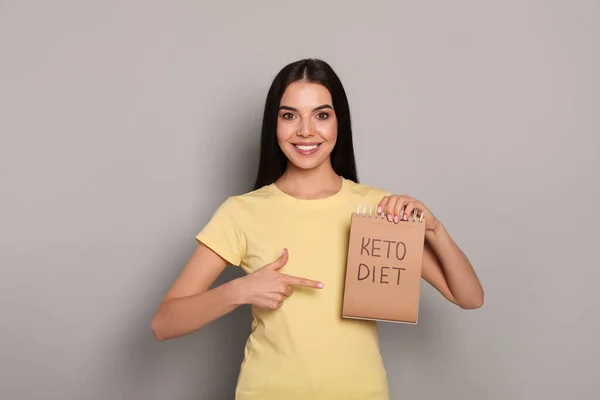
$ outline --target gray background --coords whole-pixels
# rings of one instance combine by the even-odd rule
[[[155,308],[193,251],[196,234],[224,198],[249,190],[255,174],[262,107],[270,81],[284,64],[305,57],[323,57],[339,73],[350,98],[361,182],[412,195],[427,203],[471,259],[486,289],[486,305],[477,311],[459,310],[424,283],[419,325],[381,325],[382,350],[389,375],[392,399],[595,399],[599,388],[598,262],[595,258],[598,238],[600,98],[600,4],[596,1],[433,1],[359,2],[246,2],[205,5],[197,1],[0,1],[0,266],[0,398],[5,399],[231,399],[250,321],[249,308],[242,308],[189,337],[161,343],[153,339],[149,324]],[[238,268],[229,268],[218,283],[241,275]]]

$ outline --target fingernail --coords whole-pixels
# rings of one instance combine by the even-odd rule
[[[318,288],[323,288],[324,286],[324,284],[322,283],[318,283],[317,287],[318,285]]]
[[[398,216],[395,216],[394,218],[394,222],[397,223],[399,222],[399,220]]]
[[[392,215],[390,214],[389,213],[387,217],[388,221],[390,221],[391,223],[392,219]]]
[[[381,213],[382,212],[382,208],[380,205],[377,210],[378,213]]]
[[[283,249],[282,252],[282,256],[286,255],[285,254],[285,251],[287,250]]]
[[[403,219],[406,221],[408,220],[408,216],[405,214]]]

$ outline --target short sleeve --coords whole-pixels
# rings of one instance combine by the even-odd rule
[[[201,231],[195,237],[197,241],[204,244],[232,265],[239,266],[243,257],[245,250],[245,237],[240,229],[236,204],[234,197],[230,197],[221,204]]]

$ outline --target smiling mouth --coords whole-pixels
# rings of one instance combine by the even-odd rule
[[[293,144],[294,146],[295,147],[303,151],[309,151],[314,150],[318,147],[320,146],[320,142],[319,144],[304,145],[302,144]]]

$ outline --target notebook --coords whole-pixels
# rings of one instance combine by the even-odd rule
[[[342,318],[348,318],[416,324],[418,321],[422,260],[424,245],[425,225],[422,214],[418,219],[415,211],[407,220],[396,223],[388,221],[384,214],[371,213],[373,206],[367,214],[365,205],[361,213],[359,205],[357,211],[351,214],[351,219],[342,312]]]

